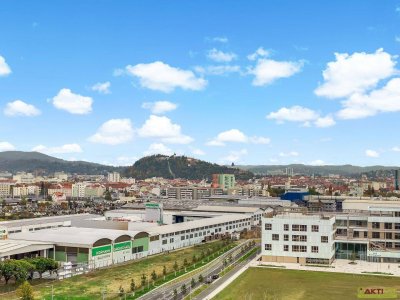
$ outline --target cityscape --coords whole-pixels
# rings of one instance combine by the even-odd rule
[[[362,1],[180,1],[36,1],[2,1],[0,10],[0,299],[93,300],[131,299],[150,300],[242,300],[399,299],[400,294],[400,140],[397,134],[400,108],[400,1]]]

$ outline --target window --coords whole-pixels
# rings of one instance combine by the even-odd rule
[[[321,236],[321,243],[328,243],[328,236]]]
[[[368,232],[366,230],[364,233],[364,238],[368,238]]]
[[[173,243],[174,242],[174,238],[170,238],[170,243]]]
[[[283,251],[287,251],[285,252],[289,251],[289,246],[287,245],[283,245]]]
[[[318,253],[319,251],[319,247],[317,246],[311,246],[311,252],[314,253]]]
[[[392,233],[390,232],[386,232],[385,235],[385,239],[392,239]]]
[[[167,244],[168,240],[167,242],[167,239],[163,240],[162,243],[163,245]]]
[[[284,224],[284,231],[289,231],[289,224]]]
[[[270,244],[265,244],[265,250],[267,251],[271,251],[272,249],[272,245]]]
[[[394,224],[391,223],[384,223],[384,228],[387,229],[392,229],[392,225]]]
[[[279,234],[272,234],[272,240],[277,241],[279,241]]]
[[[292,241],[295,242],[307,242],[307,236],[305,235],[292,235]]]
[[[396,230],[400,230],[400,223],[395,223],[395,228]]]
[[[301,245],[292,245],[292,252],[307,252],[307,246]]]
[[[289,235],[285,234],[284,237],[284,241],[289,241]]]
[[[378,222],[372,222],[372,228],[377,229],[381,228],[380,227],[380,223]]]
[[[272,230],[272,224],[268,223],[266,223],[265,226],[265,230]]]
[[[399,240],[400,238],[400,233],[396,233],[398,232],[394,233],[394,239]]]
[[[314,232],[319,232],[319,225],[312,225],[311,227],[311,231]]]
[[[293,224],[292,227],[292,231],[307,231],[307,225],[299,225]]]
[[[185,235],[181,236],[181,240],[185,240],[185,236],[183,236]]]
[[[355,238],[359,238],[359,231],[354,231],[353,234],[354,239]]]
[[[380,237],[380,233],[378,232],[372,232],[372,238],[379,239]]]

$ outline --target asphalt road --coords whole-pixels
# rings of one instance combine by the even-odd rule
[[[146,294],[139,298],[141,300],[166,300],[183,299],[191,290],[191,281],[192,277],[190,277],[180,280],[175,280],[160,287]],[[223,261],[231,254],[234,262],[235,261],[245,254],[241,254],[241,248],[246,242],[239,245],[225,253],[220,257],[215,260],[208,265],[206,265],[202,271],[196,272],[193,275],[193,277],[196,281],[196,287],[198,287],[200,283],[198,283],[198,277],[201,273],[205,281],[209,277],[215,274],[219,274],[224,268]],[[181,292],[181,288],[184,283],[187,289],[186,295]],[[224,278],[214,280],[216,281],[209,285],[213,287],[216,283]],[[173,292],[175,288],[177,291],[177,296],[175,299]],[[196,298],[197,299],[204,299],[202,298]]]

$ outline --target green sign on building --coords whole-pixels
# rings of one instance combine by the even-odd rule
[[[96,256],[106,254],[113,252],[112,251],[111,245],[104,245],[106,246],[95,247],[97,248],[92,248],[92,256]]]
[[[114,245],[114,252],[130,249],[132,248],[132,242],[130,241],[125,241],[127,242],[123,242],[115,244]]]
[[[145,206],[147,208],[160,208],[160,205],[157,203],[146,203]]]

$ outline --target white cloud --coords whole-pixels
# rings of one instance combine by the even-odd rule
[[[200,156],[204,156],[206,154],[203,150],[195,148],[194,148],[191,150],[193,155]]]
[[[10,74],[11,74],[12,71],[11,70],[9,66],[6,62],[4,57],[0,55],[0,76],[6,76]]]
[[[363,93],[377,85],[380,80],[390,77],[396,73],[395,66],[396,64],[395,57],[383,51],[383,49],[379,49],[374,53],[370,54],[363,52],[357,52],[350,55],[346,53],[335,53],[336,60],[328,63],[326,68],[323,72],[324,83],[315,90],[316,95],[331,98],[341,98],[350,96],[356,93]]]
[[[221,159],[221,163],[236,163],[241,161],[244,155],[245,157],[248,153],[247,149],[241,149],[243,150],[235,151],[230,151],[228,155],[222,158]]]
[[[400,36],[395,36],[395,41],[400,43]]]
[[[15,100],[15,101],[7,103],[7,104],[4,110],[4,114],[8,116],[36,116],[40,114],[41,113],[39,109],[38,109],[34,106],[30,104],[28,104],[20,100]]]
[[[111,119],[101,125],[97,132],[88,139],[90,142],[97,143],[112,145],[116,145],[121,144],[128,142],[133,139],[134,134],[134,130],[131,121],[128,119]]]
[[[292,151],[288,152],[280,152],[279,155],[281,157],[295,157],[299,156],[299,153],[295,151]]]
[[[400,78],[392,78],[383,88],[374,90],[368,94],[354,94],[344,101],[342,102],[343,108],[338,113],[338,117],[344,119],[356,119],[371,116],[381,112],[396,112],[400,111]]]
[[[229,52],[224,52],[214,48],[210,50],[209,49],[207,56],[210,59],[217,62],[230,62],[238,57],[237,56],[235,53]]]
[[[226,43],[228,42],[228,38],[223,36],[219,37],[214,37],[212,40],[216,42]]]
[[[49,147],[42,145],[35,146],[32,150],[33,151],[39,152],[47,154],[56,154],[75,153],[79,153],[83,152],[82,149],[79,144],[74,143],[72,144],[67,144],[60,146],[53,147]]]
[[[147,109],[148,109],[154,114],[162,114],[171,111],[175,110],[178,106],[177,104],[167,101],[157,101],[155,102],[146,102],[142,104],[142,108]]]
[[[11,143],[3,141],[4,142],[0,142],[0,151],[11,151],[15,150],[14,144],[13,146]]]
[[[240,72],[241,70],[240,66],[238,65],[210,65],[212,66],[208,66],[204,67],[198,66],[194,68],[196,72],[200,74],[215,75],[223,75],[231,73]]]
[[[318,127],[322,128],[334,126],[336,123],[333,117],[329,115],[328,115],[324,117],[318,117],[314,123],[316,127]]]
[[[181,134],[181,126],[177,124],[172,123],[170,119],[164,116],[151,115],[145,122],[143,125],[138,131],[139,136],[143,137],[152,138],[160,138],[163,142],[167,143],[176,144],[187,144],[192,142],[194,140],[189,136]]]
[[[324,116],[326,117],[321,117],[320,114],[315,111],[308,108],[303,107],[299,106],[293,106],[288,108],[284,107],[280,108],[278,111],[269,113],[266,117],[267,119],[274,120],[279,124],[282,124],[286,122],[301,122],[303,127],[311,127],[313,123],[313,125],[320,128],[330,127],[336,124],[334,118],[330,115]]]
[[[392,147],[391,150],[395,152],[400,152],[400,147],[396,146],[394,147]]]
[[[100,93],[101,94],[107,94],[111,93],[110,88],[111,84],[108,80],[107,82],[100,83],[102,82],[100,82],[95,84],[90,88],[94,91],[96,91]]]
[[[368,150],[365,151],[365,155],[368,157],[374,158],[378,158],[380,155],[377,151],[368,149]]]
[[[317,159],[318,160],[314,160],[310,162],[309,161],[309,165],[318,166],[326,165],[326,164],[323,160]]]
[[[270,56],[270,51],[266,50],[262,47],[259,47],[254,53],[250,54],[247,56],[248,60],[254,61],[255,60],[261,57],[266,57]]]
[[[277,61],[269,59],[259,59],[255,67],[249,69],[249,74],[253,74],[255,77],[251,83],[255,86],[262,86],[271,84],[278,79],[283,78],[288,78],[301,71],[304,63],[301,61],[297,62],[285,61]]]
[[[167,93],[173,91],[177,88],[181,88],[185,90],[200,90],[204,89],[208,82],[205,79],[196,77],[192,71],[179,69],[159,61],[147,64],[138,64],[133,66],[129,65],[126,68],[128,74],[139,78],[141,86],[149,89],[162,91]]]
[[[173,151],[162,143],[154,143],[149,146],[148,150],[144,151],[144,153],[143,154],[147,156],[156,154],[160,154],[169,156],[173,154]]]
[[[310,109],[299,106],[293,106],[288,108],[284,107],[280,108],[277,112],[272,112],[265,117],[268,119],[274,120],[278,123],[291,122],[302,122],[313,121],[319,118],[319,114],[316,112]]]
[[[238,143],[245,143],[262,144],[266,144],[270,143],[270,139],[265,137],[260,137],[256,136],[250,137],[246,136],[244,133],[237,129],[232,129],[220,133],[213,139],[207,142],[206,145],[211,146],[225,146],[225,144],[229,142]]]
[[[92,105],[93,101],[91,97],[82,96],[78,94],[74,94],[70,89],[64,88],[59,91],[59,92],[52,100],[53,105],[58,109],[64,110],[70,113],[75,114],[89,114],[92,110]]]

